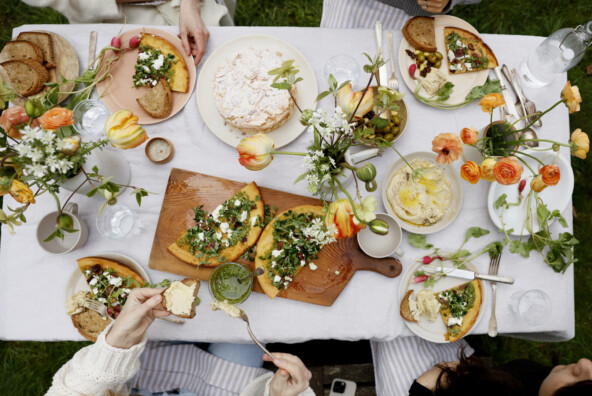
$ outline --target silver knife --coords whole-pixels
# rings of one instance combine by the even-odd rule
[[[95,59],[96,50],[97,38],[97,32],[95,31],[91,31],[90,35],[89,46],[88,67],[90,67],[94,61]],[[96,65],[91,68],[93,69],[98,65]]]
[[[439,272],[443,272],[447,276],[471,280],[474,280],[475,278],[480,279],[497,282],[509,284],[513,284],[515,279],[504,277],[484,274],[480,274],[472,271],[447,267],[441,267],[425,266],[420,269],[429,274],[434,274]]]
[[[377,48],[380,58],[383,59],[383,30],[382,25],[380,21],[376,21],[375,26],[375,36]],[[386,63],[378,69],[378,77],[377,86],[387,86],[388,76],[387,64]]]
[[[520,118],[516,109],[514,99],[513,99],[503,81],[501,73],[501,68],[502,67],[498,66],[493,69],[496,75],[499,80],[505,102],[505,106],[507,110],[506,121],[513,123]]]

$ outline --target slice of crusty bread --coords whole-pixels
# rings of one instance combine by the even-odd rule
[[[10,85],[20,94],[24,96],[29,96],[37,93],[43,89],[44,85],[49,80],[49,73],[40,63],[29,59],[23,59],[21,60],[13,60],[4,62],[0,64],[4,69],[10,80]]]
[[[172,94],[168,84],[164,78],[161,78],[157,84],[141,97],[136,99],[141,108],[154,118],[166,118],[172,113]]]
[[[17,40],[22,40],[30,42],[40,47],[43,53],[44,61],[43,65],[47,68],[51,68],[56,66],[54,56],[53,44],[52,39],[50,34],[43,32],[22,32],[17,36]]]
[[[404,319],[411,322],[416,322],[418,321],[414,318],[409,305],[409,299],[414,292],[414,290],[408,290],[408,291],[403,298],[400,305],[400,313],[403,318]]]
[[[408,20],[404,26],[402,32],[406,40],[416,49],[427,52],[433,52],[437,51],[434,24],[434,17],[418,16]]]
[[[97,312],[90,310],[85,311],[71,316],[72,323],[78,330],[81,335],[90,341],[95,342],[100,333],[111,323],[111,319],[101,317]]]
[[[16,40],[7,42],[4,47],[0,53],[0,62],[4,62],[6,61],[13,60],[30,59],[38,62],[42,64],[43,62],[43,53],[40,47],[33,43],[26,41],[20,40]]]
[[[179,282],[184,284],[189,287],[195,284],[196,286],[193,293],[193,298],[190,303],[191,305],[189,308],[191,314],[187,315],[176,313],[171,310],[169,298],[168,299],[166,294],[165,294],[170,287],[164,290],[162,294],[163,294],[162,304],[163,308],[172,314],[179,317],[189,319],[193,318],[196,314],[195,303],[200,286],[200,282],[196,279],[186,278],[185,279],[171,283],[171,287],[175,283]]]
[[[179,50],[171,43],[162,37],[151,34],[143,34],[140,43],[142,45],[147,45],[155,49],[159,49],[163,55],[173,54],[175,62],[173,66],[172,65],[173,75],[169,81],[170,87],[172,91],[181,92],[188,92],[189,88],[189,72],[187,66],[183,57]]]

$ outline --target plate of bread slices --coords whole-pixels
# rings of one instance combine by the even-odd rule
[[[488,297],[487,289],[483,287],[482,281],[477,279],[470,281],[464,279],[449,277],[437,272],[433,275],[429,275],[421,269],[426,266],[421,257],[408,267],[403,275],[399,288],[398,297],[400,304],[400,314],[411,331],[418,336],[432,342],[439,343],[455,342],[469,333],[479,322],[484,314],[484,307]],[[432,257],[429,265],[439,268],[453,268],[454,264],[446,258],[446,252],[440,251],[440,256]],[[477,271],[472,263],[468,262],[463,264],[466,269]]]
[[[0,77],[6,82],[18,93],[13,102],[18,105],[22,105],[30,97],[43,93],[47,90],[46,83],[51,82],[58,82],[60,75],[68,80],[72,80],[79,76],[79,62],[76,52],[66,39],[55,33],[47,31],[23,31],[15,39],[6,43],[0,54]],[[62,92],[72,91],[74,84],[68,84],[61,87]],[[58,101],[63,102],[68,96],[64,94],[59,96]]]
[[[114,63],[110,70],[111,77],[104,80],[97,84],[97,89],[108,109],[113,113],[123,108],[131,110],[139,119],[139,124],[154,124],[170,118],[183,109],[194,89],[196,77],[196,71],[192,57],[187,55],[183,49],[180,39],[170,33],[159,29],[146,27],[129,30],[120,35],[121,42],[128,43],[132,37],[139,37],[139,44],[138,48],[120,52],[120,59]]]
[[[425,99],[421,102],[442,108],[458,106],[465,103],[466,96],[474,87],[481,86],[486,82],[489,70],[498,66],[498,61],[490,47],[484,42],[475,28],[467,22],[454,16],[444,15],[440,15],[432,17],[422,16],[409,19],[402,30],[403,36],[399,49],[399,66],[402,77],[409,89],[413,92],[421,84],[416,94]]]

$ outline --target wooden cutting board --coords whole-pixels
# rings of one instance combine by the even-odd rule
[[[167,247],[172,243],[185,231],[194,225],[194,215],[193,208],[201,204],[209,213],[247,184],[244,183],[173,168],[170,174],[156,230],[148,266],[154,269],[208,281],[212,268],[199,268],[181,261],[167,251]],[[358,246],[357,239],[354,237],[340,240],[324,247],[315,261],[318,267],[314,272],[307,265],[298,275],[288,289],[281,291],[279,297],[326,306],[331,306],[357,270],[370,270],[392,278],[400,275],[402,267],[400,262],[394,258],[375,259],[365,255]],[[323,204],[319,200],[267,188],[259,186],[263,202],[271,207],[277,206],[278,213],[298,205],[310,204],[315,205]],[[239,258],[238,262],[249,265],[253,269],[253,263]],[[262,293],[257,281],[254,286],[254,291]]]

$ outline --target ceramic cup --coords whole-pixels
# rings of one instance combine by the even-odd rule
[[[73,220],[73,228],[79,231],[71,233],[65,232],[64,239],[56,238],[44,243],[44,240],[55,231],[55,228],[58,212],[52,212],[46,215],[38,224],[36,233],[38,244],[46,251],[53,254],[63,254],[68,253],[84,245],[88,237],[88,228],[84,221],[78,215],[78,205],[75,203],[68,203],[64,208],[63,213],[69,215]]]
[[[394,253],[400,256],[403,256],[403,251],[399,247],[402,237],[402,231],[400,227],[393,217],[385,213],[376,213],[376,218],[385,221],[389,227],[388,233],[385,235],[379,235],[372,232],[368,226],[362,229],[357,235],[358,244],[364,253],[373,258],[382,258],[390,256]]]

